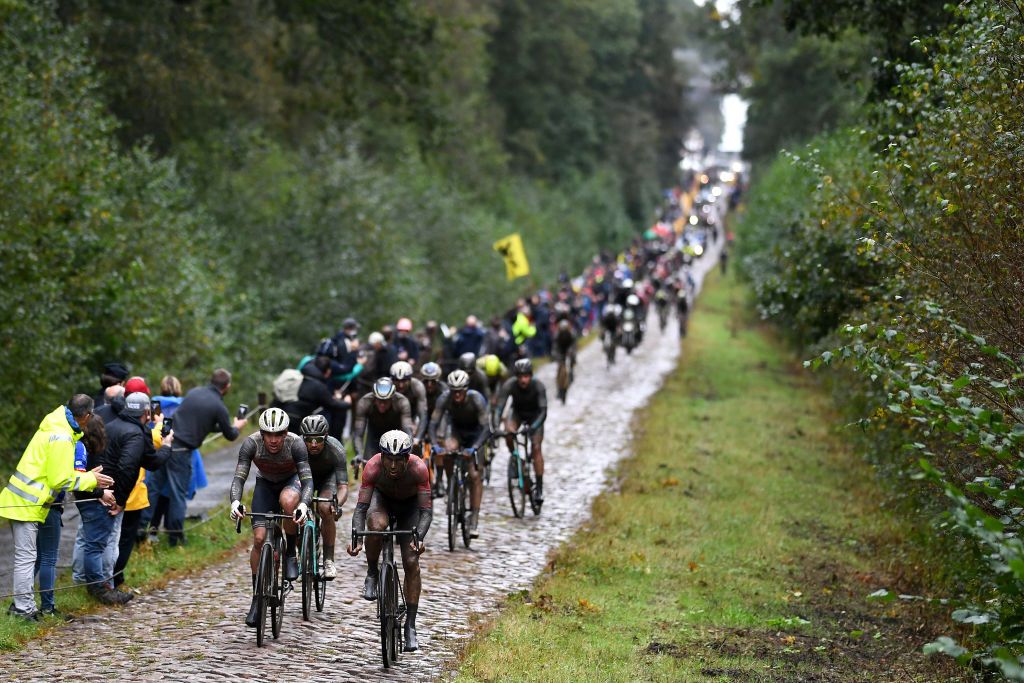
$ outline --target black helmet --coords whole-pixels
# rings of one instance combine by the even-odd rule
[[[460,355],[458,361],[458,368],[468,372],[474,368],[476,361],[476,355],[471,352],[467,352]]]
[[[533,374],[532,362],[530,358],[523,358],[516,360],[513,366],[513,371],[516,376],[529,375]]]
[[[318,414],[308,416],[303,419],[301,423],[301,433],[303,437],[310,436],[327,436],[329,429],[328,420],[322,415]]]

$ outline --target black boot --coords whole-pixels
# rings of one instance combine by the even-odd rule
[[[286,541],[286,549],[285,580],[290,581],[295,581],[299,575],[299,568],[298,561],[296,554],[297,537],[294,535],[288,535]]]
[[[415,622],[418,606],[411,604],[407,606],[407,612],[406,621],[404,627],[404,652],[414,652],[418,650],[418,645]]]
[[[365,600],[372,601],[377,600],[377,593],[378,575],[368,573],[364,581],[364,585],[363,596]]]
[[[254,627],[257,625],[258,611],[257,607],[258,603],[256,593],[256,576],[255,573],[252,577],[253,594],[250,607],[247,615],[245,619],[245,625],[248,627]]]

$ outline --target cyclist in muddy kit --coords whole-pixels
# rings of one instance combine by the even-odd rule
[[[296,555],[297,524],[305,522],[313,494],[313,478],[305,445],[299,436],[288,432],[289,418],[281,408],[268,408],[259,419],[259,431],[247,437],[240,447],[235,473],[230,487],[231,517],[236,520],[247,515],[241,500],[243,488],[252,464],[258,468],[252,502],[252,513],[275,513],[279,508],[294,519],[283,522],[287,542],[285,577],[290,582],[298,577],[298,563]],[[254,592],[260,551],[266,538],[268,522],[265,518],[254,516],[251,523],[254,537],[250,560]],[[256,626],[257,603],[254,596],[245,624],[250,627]]]
[[[442,370],[440,365],[431,361],[423,365],[421,369],[421,376],[425,391],[427,404],[427,419],[419,424],[414,437],[422,443],[428,435],[430,417],[433,413],[438,399],[448,390],[447,384],[441,380]],[[438,457],[432,457],[433,477],[433,497],[441,497],[443,489],[441,483],[443,469],[442,464]]]
[[[415,623],[421,589],[419,557],[425,550],[424,540],[432,520],[432,502],[427,467],[420,457],[410,457],[413,442],[407,433],[393,429],[383,435],[379,443],[380,451],[366,463],[352,520],[352,532],[387,530],[391,515],[396,518],[395,530],[416,530],[415,546],[411,536],[401,536],[400,547],[405,576],[404,590],[407,608],[407,614],[404,631],[406,652],[418,650]],[[378,560],[382,545],[380,537],[366,537],[367,575],[364,582],[363,598],[376,601],[378,586]],[[354,538],[347,550],[352,557],[358,555],[363,544]]]
[[[499,415],[507,400],[512,400],[511,413],[507,422],[506,431],[515,433],[521,426],[525,426],[531,440],[535,481],[534,499],[539,502],[543,501],[543,483],[544,463],[542,451],[543,427],[547,413],[546,389],[543,383],[533,377],[532,361],[528,358],[516,360],[513,366],[514,377],[506,381],[503,385],[496,404]],[[505,438],[509,451],[515,452],[515,439],[510,434]]]
[[[381,377],[374,382],[372,390],[358,400],[354,414],[352,429],[353,448],[355,452],[354,461],[361,463],[365,462],[367,453],[375,449],[381,435],[390,430],[401,430],[412,436],[413,430],[410,402],[406,397],[396,391],[395,385],[390,377]]]
[[[483,489],[481,474],[483,463],[480,450],[490,434],[488,401],[482,394],[469,388],[471,378],[462,370],[456,370],[448,375],[449,390],[438,400],[431,418],[430,431],[431,443],[438,444],[442,421],[446,422],[451,432],[445,442],[445,447],[449,453],[461,449],[470,457],[468,471],[470,486],[470,533],[472,538],[479,537],[478,525]],[[453,463],[447,454],[444,458],[444,470],[451,477]]]
[[[323,541],[324,575],[325,580],[334,580],[337,572],[334,562],[334,550],[336,534],[336,522],[340,517],[342,508],[348,496],[348,475],[345,449],[340,441],[328,435],[329,429],[328,421],[322,414],[306,416],[301,423],[301,434],[309,456],[309,462],[313,477],[314,487],[317,497],[324,499],[335,499],[335,509],[331,510],[331,504],[326,502],[318,502],[318,508],[321,518],[320,532]]]

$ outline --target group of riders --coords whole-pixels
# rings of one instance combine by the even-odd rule
[[[441,481],[452,476],[454,457],[464,457],[468,464],[470,537],[478,537],[484,473],[503,433],[509,452],[518,455],[515,436],[526,433],[532,453],[533,483],[529,494],[537,511],[544,499],[544,427],[548,412],[547,388],[534,375],[534,361],[523,353],[510,359],[511,373],[497,356],[459,355],[446,373],[440,363],[430,360],[418,367],[407,359],[392,363],[388,374],[376,378],[367,392],[356,398],[350,415],[355,477],[361,476],[347,553],[356,557],[363,549],[364,537],[355,534],[365,531],[415,530],[415,535],[403,536],[400,546],[405,578],[404,651],[417,650],[416,622],[421,586],[419,559],[432,519],[434,499],[445,495]],[[318,411],[300,417],[273,406],[260,414],[259,430],[243,440],[230,490],[231,518],[251,517],[253,547],[250,557],[254,591],[260,550],[266,538],[268,522],[261,515],[281,511],[292,518],[283,523],[286,540],[285,580],[298,579],[297,532],[310,514],[314,496],[321,521],[325,579],[336,577],[334,545],[341,511],[349,495],[349,474],[345,446],[327,416]],[[643,339],[649,305],[654,303],[663,330],[670,310],[675,309],[683,335],[695,284],[689,275],[687,254],[665,241],[654,241],[633,252],[633,257],[608,266],[600,278],[607,278],[607,296],[594,316],[610,366],[620,345],[630,353]],[[554,306],[552,358],[571,378],[578,338],[587,331],[576,324],[580,317],[570,301],[564,307]],[[362,597],[376,601],[381,537],[365,536],[367,570]],[[242,503],[242,491],[253,463],[258,471],[249,512]],[[256,626],[256,595],[245,624]],[[559,399],[566,400],[560,378]]]

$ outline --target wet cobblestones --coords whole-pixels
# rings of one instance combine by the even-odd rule
[[[628,451],[631,415],[647,401],[676,362],[679,344],[674,318],[663,335],[652,312],[645,343],[629,357],[620,352],[617,365],[607,370],[599,342],[581,351],[575,380],[565,407],[554,401],[553,366],[544,367],[537,375],[548,385],[552,403],[545,431],[546,501],[540,517],[513,518],[502,476],[508,456],[503,446],[495,461],[491,486],[485,489],[480,533],[470,549],[447,550],[442,501],[437,501],[434,523],[427,539],[428,550],[423,557],[423,590],[418,621],[420,652],[403,655],[396,668],[385,672],[379,662],[379,644],[374,604],[359,598],[365,569],[364,557],[349,558],[344,551],[352,504],[342,520],[337,549],[338,578],[328,586],[325,610],[302,622],[299,589],[289,594],[281,637],[257,649],[253,630],[241,623],[249,603],[249,574],[244,553],[197,575],[172,582],[165,588],[136,598],[125,608],[104,610],[29,644],[23,651],[0,656],[0,680],[49,681],[58,676],[81,681],[273,681],[277,680],[372,681],[422,681],[436,679],[452,667],[464,642],[473,635],[473,621],[487,618],[508,593],[528,588],[545,564],[548,555],[586,519],[592,498],[605,486],[607,469]],[[705,269],[715,263],[717,248],[701,259]]]

